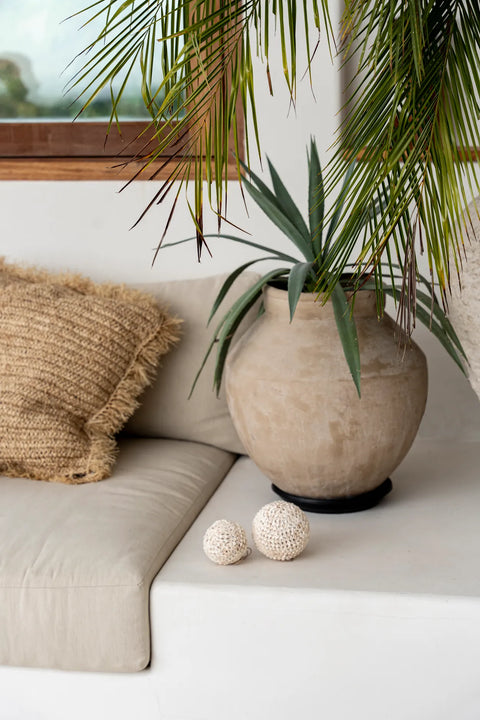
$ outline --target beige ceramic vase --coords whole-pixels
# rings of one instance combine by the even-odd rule
[[[427,369],[425,356],[413,342],[403,352],[399,347],[395,332],[396,325],[389,315],[377,320],[375,292],[362,290],[357,294],[354,308],[361,358],[361,399],[359,399],[345,359],[330,302],[322,306],[309,292],[302,295],[291,324],[286,291],[268,286],[264,292],[265,312],[244,335],[229,354],[226,366],[226,389],[228,405],[237,431],[248,453],[263,472],[273,481],[275,490],[286,499],[295,502],[305,509],[320,512],[346,512],[374,506],[392,488],[389,476],[406,455],[414,439],[424,412],[427,395]]]

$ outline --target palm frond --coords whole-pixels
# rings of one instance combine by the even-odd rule
[[[263,59],[269,74],[269,59],[273,44],[280,45],[285,80],[293,102],[295,101],[298,62],[296,40],[299,27],[310,37],[312,24],[318,34],[322,23],[330,40],[333,36],[328,10],[328,0],[317,0],[298,17],[296,2],[272,0],[134,0],[98,0],[83,11],[87,24],[93,17],[103,19],[104,28],[86,50],[84,68],[71,80],[70,87],[84,99],[84,109],[103,88],[112,86],[118,77],[124,77],[125,68],[139,64],[142,75],[142,96],[152,118],[148,139],[156,139],[156,148],[143,156],[145,170],[155,177],[154,162],[173,147],[176,168],[167,184],[177,181],[187,184],[192,179],[195,186],[193,214],[199,248],[203,247],[203,181],[207,180],[208,199],[221,223],[227,180],[233,152],[239,180],[241,170],[240,115],[250,116],[255,144],[260,151],[260,138],[256,116],[253,58],[256,54]],[[118,123],[116,112],[123,90],[121,86],[116,92],[112,90],[113,106],[111,123]],[[165,201],[169,193],[163,188],[154,195],[149,207]],[[159,64],[164,76],[156,87],[154,68]],[[246,126],[244,130],[246,137],[246,156],[248,160],[251,144]],[[304,67],[311,65],[310,42],[306,42],[308,54]]]
[[[465,162],[473,147],[480,147],[480,104],[478,95],[480,39],[480,15],[477,2],[454,0],[409,0],[405,2],[386,0],[347,0],[344,18],[347,57],[358,58],[360,82],[347,107],[347,115],[340,132],[334,158],[327,169],[326,188],[330,193],[343,173],[348,158],[359,156],[346,199],[342,227],[328,254],[324,276],[318,288],[331,291],[338,280],[337,273],[328,270],[343,267],[363,235],[362,250],[357,259],[358,267],[377,267],[381,259],[389,258],[404,267],[402,300],[414,310],[416,266],[422,234],[426,239],[425,248],[432,274],[444,296],[448,291],[452,271],[460,266],[463,251],[462,228],[466,221],[467,196],[480,190],[473,164]],[[365,209],[380,204],[381,211],[371,223],[369,237],[364,236]],[[409,210],[413,205],[414,212],[410,223]]]

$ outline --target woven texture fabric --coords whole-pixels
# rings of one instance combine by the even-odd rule
[[[310,530],[308,520],[304,512],[296,505],[282,501],[275,501],[262,507],[254,518],[252,526],[253,539],[259,551],[271,559],[283,561],[291,560],[299,555],[305,548],[308,542]]]
[[[225,519],[221,519],[213,523],[207,530],[203,539],[203,548],[206,555],[213,562],[220,565],[227,565],[236,563],[248,554],[247,540],[245,531],[242,526],[237,523]]]
[[[116,444],[113,436],[120,429],[137,406],[136,398],[151,380],[160,357],[166,352],[177,338],[179,321],[171,317],[149,297],[121,286],[99,285],[78,276],[51,275],[45,272],[19,268],[2,262],[0,266],[0,470],[3,474],[57,482],[80,483],[101,480],[110,474],[115,458]]]

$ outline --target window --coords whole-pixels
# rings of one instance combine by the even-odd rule
[[[65,96],[64,87],[82,63],[82,58],[65,70],[75,55],[86,46],[96,29],[91,24],[86,30],[79,30],[83,20],[79,17],[63,22],[68,15],[77,12],[84,4],[79,0],[3,0],[0,4],[0,179],[103,179],[130,178],[134,172],[131,164],[126,165],[125,160],[148,149],[145,140],[135,140],[148,124],[148,115],[139,91],[139,75],[129,78],[119,111],[121,135],[114,126],[106,139],[110,109],[110,94],[108,89],[99,95],[81,118],[72,122],[82,105],[71,92]]]
[[[140,91],[140,72],[129,75],[118,111],[121,133],[114,125],[106,138],[111,107],[110,88],[102,90],[80,118],[72,122],[81,108],[81,101],[77,100],[73,91],[65,96],[64,87],[85,62],[85,56],[78,58],[67,68],[72,59],[97,36],[104,23],[103,15],[96,28],[95,22],[88,22],[86,28],[81,27],[90,14],[82,15],[66,20],[86,5],[79,0],[0,0],[0,179],[129,179],[143,167],[142,156],[156,145],[148,128],[149,118]],[[158,180],[168,177],[173,169],[168,159],[178,151],[178,146],[171,145],[160,159],[151,165],[146,173],[139,174],[140,179],[148,179],[154,171]],[[198,128],[187,128],[178,143],[188,148],[188,138],[198,135]],[[227,175],[236,178],[236,166],[228,157]],[[243,117],[237,115],[238,138],[243,139]],[[153,87],[158,87],[161,79],[154,76],[160,63],[155,56]],[[153,2],[146,7],[150,17],[155,17],[157,5]],[[160,126],[160,132],[171,132],[174,122]],[[119,3],[117,10],[122,13],[127,5]],[[122,86],[124,78],[119,78],[117,86]],[[106,1],[98,7],[108,8]],[[234,148],[233,136],[229,147]]]

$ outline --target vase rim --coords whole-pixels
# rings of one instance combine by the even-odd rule
[[[267,293],[273,297],[281,298],[285,298],[287,294],[287,288],[279,288],[273,285],[268,284],[263,287],[263,292]],[[311,302],[312,300],[316,301],[318,296],[319,300],[324,293],[319,293],[307,291],[308,292],[303,291],[300,295],[299,302]],[[357,293],[357,299],[361,296],[366,299],[377,296],[375,290],[358,288]],[[344,289],[348,299],[351,292],[349,289]]]
[[[320,312],[323,317],[333,315],[333,308],[331,302],[323,303],[321,296],[313,292],[302,292],[299,298],[295,312],[295,316],[318,316]],[[377,302],[375,290],[359,290],[355,298],[354,312],[354,316],[369,316],[377,314]],[[274,307],[280,309],[284,307],[288,307],[288,295],[287,290],[268,285],[263,288],[265,310],[273,310]]]

